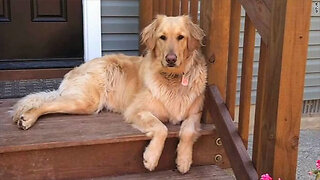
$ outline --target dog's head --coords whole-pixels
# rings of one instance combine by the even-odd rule
[[[192,52],[196,50],[201,46],[204,33],[200,27],[196,24],[194,24],[188,16],[169,17],[162,15],[158,15],[155,20],[142,31],[142,41],[146,46],[147,50],[151,52],[154,56],[157,61],[165,68],[172,69],[178,68],[183,65]]]

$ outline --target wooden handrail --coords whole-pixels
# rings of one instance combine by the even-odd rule
[[[239,1],[243,7],[253,23],[255,27],[261,36],[264,42],[265,42],[267,45],[270,38],[270,30],[271,14],[270,10],[264,1],[272,1],[270,0],[239,0]]]
[[[248,154],[235,125],[231,117],[222,97],[217,87],[218,86],[211,86],[207,89],[206,98],[206,106],[210,113],[217,129],[219,135],[222,139],[223,145],[228,156],[230,160],[231,165],[235,175],[238,180],[258,180],[258,175],[254,167]]]
[[[272,1],[274,0],[263,0],[263,1],[268,8],[270,11],[272,7]]]

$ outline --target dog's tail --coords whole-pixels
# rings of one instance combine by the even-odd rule
[[[19,100],[13,107],[12,111],[10,111],[12,117],[14,122],[16,122],[24,112],[28,111],[34,108],[39,108],[43,103],[52,101],[56,99],[59,95],[59,92],[57,91],[50,91],[46,92],[41,92],[30,94]]]

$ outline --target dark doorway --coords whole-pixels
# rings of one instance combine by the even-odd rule
[[[64,68],[77,66],[83,62],[83,29],[82,0],[0,0],[0,70],[28,69],[51,68]]]

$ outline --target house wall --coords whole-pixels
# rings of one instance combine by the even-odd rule
[[[102,25],[102,54],[117,53],[122,53],[130,55],[139,55],[139,0],[102,0],[101,3]],[[310,36],[308,54],[306,73],[304,96],[304,100],[309,100],[320,99],[320,13],[316,14],[314,10],[311,16]],[[260,37],[257,33],[256,39],[256,43],[253,78],[252,98],[252,102],[254,105],[255,101],[257,78],[259,53]],[[237,103],[239,103],[241,69],[243,42],[244,16],[245,14],[243,10],[241,20],[241,29],[240,40],[238,77],[237,96]]]
[[[113,53],[123,53],[129,55],[138,55],[139,53],[139,0],[101,0],[101,8],[102,42],[102,55]]]

